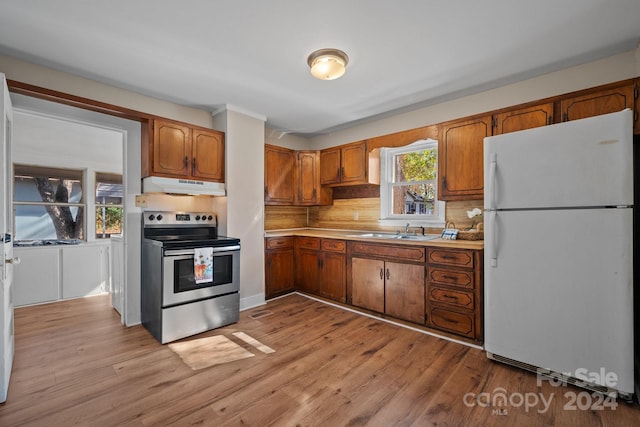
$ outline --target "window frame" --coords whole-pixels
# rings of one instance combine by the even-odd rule
[[[87,182],[86,175],[86,169],[79,169],[64,167],[54,167],[21,163],[12,163],[12,175],[11,179],[12,183],[12,192],[11,196],[12,216],[14,234],[17,234],[17,221],[16,206],[34,206],[38,207],[55,206],[73,207],[77,208],[81,211],[82,219],[82,237],[76,240],[83,242],[88,242],[87,231],[87,211],[89,206],[86,189]],[[16,177],[16,165],[19,169],[18,174],[22,175],[20,168],[29,169],[36,171],[42,171],[42,175],[53,175],[54,171],[60,171],[62,176],[79,174],[80,178],[79,180],[81,188],[81,202],[65,202],[27,201],[20,201],[16,200],[16,187],[15,183]],[[51,239],[38,238],[36,239],[26,239],[29,240],[51,240]],[[76,239],[65,239],[68,241],[72,241]],[[64,240],[55,238],[54,240]],[[78,179],[74,176],[73,179]]]
[[[120,227],[120,234],[124,234],[124,178],[123,174],[94,171],[93,190],[92,196],[94,204],[95,220],[93,226],[94,231],[93,234],[93,240],[98,241],[108,240],[111,235],[107,237],[100,237],[97,235],[105,233],[98,233],[97,210],[101,208],[115,207],[121,209],[122,213]],[[122,186],[123,193],[120,204],[111,204],[99,202],[97,195],[96,196],[98,183],[116,183]]]
[[[442,228],[446,225],[445,215],[446,203],[438,199],[438,165],[436,168],[436,175],[433,181],[435,184],[435,197],[434,201],[435,215],[397,214],[393,214],[393,199],[392,194],[394,186],[394,158],[396,155],[403,154],[435,148],[436,150],[437,165],[439,160],[438,153],[438,140],[428,139],[419,140],[407,145],[399,147],[389,147],[381,148],[380,153],[381,174],[380,175],[380,215],[379,224],[385,226],[405,226],[409,222],[413,226],[422,226],[436,228]]]

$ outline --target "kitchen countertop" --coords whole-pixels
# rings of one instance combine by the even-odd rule
[[[359,234],[372,233],[380,233],[380,231],[354,230],[322,229],[312,228],[298,228],[292,229],[271,230],[265,231],[265,237],[304,236],[311,237],[330,238],[373,243],[384,243],[396,245],[426,246],[437,247],[481,250],[484,249],[484,241],[480,240],[476,241],[466,240],[445,240],[440,238],[424,241],[418,241],[369,237],[358,237],[353,235]]]

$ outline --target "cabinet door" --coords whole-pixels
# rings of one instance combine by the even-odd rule
[[[385,262],[385,313],[398,318],[417,323],[424,324],[425,320],[425,269],[424,265],[418,265],[390,262]]]
[[[351,303],[356,306],[382,313],[384,312],[384,262],[379,260],[366,259],[353,257],[351,261],[352,265]]]
[[[633,85],[629,84],[618,88],[604,90],[594,93],[565,99],[560,101],[560,108],[562,121],[567,121],[580,119],[610,113],[617,112],[627,108],[633,109],[634,105],[634,90]]]
[[[344,303],[346,300],[346,255],[337,253],[323,252],[321,260],[321,269],[319,290],[319,294],[327,298]]]
[[[548,125],[553,123],[553,102],[541,105],[520,109],[510,111],[498,114],[494,117],[494,135],[518,131]]]
[[[340,179],[341,183],[347,183],[351,184],[360,183],[366,183],[367,178],[366,173],[366,146],[365,142],[359,142],[346,145],[341,148],[341,168]]]
[[[297,154],[297,198],[296,203],[300,205],[312,205],[317,204],[318,200],[319,174],[317,167],[317,157],[318,155],[316,151],[299,151]]]
[[[271,298],[285,293],[291,291],[295,288],[294,279],[294,249],[287,249],[275,250],[266,252],[266,297]]]
[[[470,120],[448,123],[443,125],[441,137],[438,144],[439,156],[439,181],[440,199],[447,200],[480,199],[483,197],[484,176],[483,171],[483,142],[485,137],[491,135],[491,116],[485,116]]]
[[[267,145],[265,148],[265,204],[272,205],[293,205],[295,201],[294,181],[295,177],[294,172],[295,164],[296,160],[294,151],[285,148]]]
[[[341,153],[340,146],[320,151],[320,181],[321,185],[330,184],[335,184],[340,183],[341,161]]]
[[[190,172],[192,147],[191,132],[191,128],[175,123],[158,120],[154,120],[153,149],[153,159],[152,170],[154,175],[184,176],[189,176]]]
[[[193,129],[193,156],[192,160],[191,173],[193,177],[209,181],[224,182],[224,162],[225,160],[223,135],[218,132],[199,129]]]
[[[315,294],[318,293],[319,262],[318,257],[319,252],[302,249],[298,249],[296,256],[296,266],[297,270],[296,274],[297,278],[296,280],[298,288],[303,291]]]

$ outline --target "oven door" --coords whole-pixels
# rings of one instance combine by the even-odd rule
[[[165,250],[163,258],[163,297],[162,306],[166,307],[214,297],[239,291],[240,257],[240,245],[233,246],[213,248],[213,280],[205,283],[196,283],[194,271],[194,249],[187,249]]]

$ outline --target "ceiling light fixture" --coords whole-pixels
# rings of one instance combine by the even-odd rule
[[[337,49],[320,49],[311,53],[308,58],[308,64],[311,69],[311,74],[315,77],[322,80],[331,80],[339,78],[345,73],[349,58],[345,52]]]

